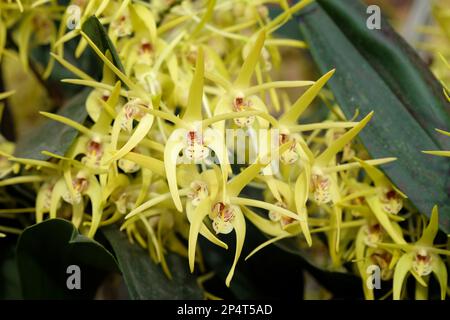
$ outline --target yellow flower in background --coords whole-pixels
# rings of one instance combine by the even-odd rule
[[[423,153],[439,156],[450,157],[450,151],[423,151]],[[444,81],[443,86],[443,92],[448,102],[450,103],[450,97],[449,93],[450,91],[448,87]],[[441,59],[444,63],[447,70],[447,74],[450,74],[450,66],[444,56],[440,56]],[[450,137],[450,132],[445,131],[440,129],[434,129],[438,132],[445,135]],[[448,29],[450,30],[450,23]]]

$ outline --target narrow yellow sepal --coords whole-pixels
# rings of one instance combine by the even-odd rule
[[[203,94],[204,72],[204,58],[203,49],[200,47],[197,54],[197,58],[196,67],[193,79],[190,87],[188,99],[187,107],[184,114],[182,119],[188,122],[194,122],[202,120],[202,102]]]
[[[195,209],[191,218],[190,224],[191,223],[189,231],[188,250],[188,256],[190,271],[193,272],[194,270],[195,258],[195,254],[197,243],[198,235],[204,219],[211,211],[211,202],[209,198],[204,198]]]
[[[234,82],[234,86],[241,89],[246,88],[249,86],[251,78],[258,62],[259,62],[261,51],[263,47],[266,35],[265,30],[260,30],[258,34],[256,40],[251,49],[243,64],[238,76]]]
[[[329,164],[333,157],[345,147],[350,141],[356,137],[359,133],[367,124],[371,119],[373,115],[373,110],[354,127],[347,132],[338,139],[333,142],[325,151],[318,156],[315,163],[320,166],[325,166]]]
[[[335,73],[335,68],[324,75],[311,86],[294,104],[291,108],[280,117],[279,121],[280,125],[285,126],[293,126],[297,124],[298,119],[317,96],[322,88],[323,88],[328,81]]]
[[[244,215],[239,208],[235,208],[235,217],[233,221],[233,225],[236,237],[236,248],[234,260],[231,268],[226,278],[225,282],[228,288],[234,275],[235,269],[238,261],[241,254],[245,238],[246,232],[246,228]]]

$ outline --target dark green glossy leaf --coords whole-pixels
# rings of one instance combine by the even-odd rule
[[[18,142],[16,146],[15,156],[19,157],[42,160],[50,158],[42,154],[42,151],[48,151],[62,156],[69,148],[78,134],[78,131],[64,124],[48,119],[47,118],[43,124],[35,128]],[[68,101],[66,105],[60,109],[59,114],[82,124],[87,119],[87,113],[85,107],[85,101],[91,89],[85,89]]]
[[[429,215],[433,206],[437,204],[440,209],[440,225],[444,231],[450,232],[450,211],[449,178],[450,162],[446,159],[422,154],[421,150],[438,150],[440,147],[435,136],[430,136],[430,132],[438,125],[433,119],[440,119],[440,116],[428,111],[417,111],[421,108],[430,108],[426,105],[416,105],[413,113],[404,103],[413,99],[402,91],[408,88],[407,84],[391,86],[393,80],[385,81],[386,74],[378,71],[357,48],[353,42],[353,38],[348,38],[323,9],[315,3],[300,16],[300,28],[308,43],[314,59],[323,74],[333,68],[338,69],[330,82],[329,86],[347,117],[351,118],[358,108],[362,117],[374,110],[375,114],[372,120],[359,136],[373,158],[396,156],[399,160],[382,168],[392,181],[405,193],[420,212]],[[418,122],[417,117],[424,113],[430,123]],[[402,72],[399,67],[390,72]],[[421,101],[433,101],[424,96]],[[390,45],[394,46],[396,41],[392,40]],[[411,73],[410,67],[404,67]],[[421,85],[418,79],[416,87]],[[378,64],[383,62],[380,57]],[[395,81],[401,81],[402,77]],[[381,42],[377,45],[382,46]]]
[[[17,247],[17,260],[23,295],[24,299],[68,299],[79,298],[88,299],[93,298],[100,283],[109,272],[117,272],[118,270],[115,258],[101,244],[78,233],[77,229],[69,221],[58,219],[51,219],[25,229],[19,239]],[[68,290],[66,282],[69,275],[66,269],[71,265],[76,265],[80,267],[81,273],[81,289]]]
[[[104,28],[101,24],[97,17],[91,16],[82,24],[82,29],[103,53],[110,52],[112,57],[112,61],[116,67],[118,67],[123,73],[123,67],[117,52],[107,34]]]
[[[431,137],[444,149],[450,149],[450,139],[434,130],[435,128],[450,129],[450,106],[444,96],[441,83],[436,79],[428,67],[400,35],[396,33],[390,24],[382,16],[380,29],[369,30],[366,25],[367,18],[366,7],[358,0],[318,0],[321,6],[333,20],[334,22],[388,85],[404,106]]]
[[[203,294],[197,283],[195,276],[190,274],[187,260],[177,255],[170,253],[166,255],[167,263],[173,277],[170,281],[163,272],[161,266],[154,263],[150,258],[148,252],[135,244],[131,244],[124,233],[118,230],[117,226],[112,226],[101,229],[104,235],[112,247],[116,256],[126,284],[131,299],[139,300],[146,299],[184,300],[189,299],[203,299]]]

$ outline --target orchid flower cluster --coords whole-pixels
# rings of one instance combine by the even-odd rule
[[[324,99],[325,86],[336,71],[331,70],[316,81],[273,81],[271,71],[282,63],[279,47],[306,48],[305,43],[297,40],[274,38],[274,32],[312,1],[304,0],[292,6],[285,1],[252,1],[242,0],[210,1],[184,1],[169,8],[166,1],[151,1],[79,0],[71,1],[81,9],[79,26],[69,31],[62,22],[59,31],[50,27],[46,38],[53,51],[46,74],[57,61],[76,75],[78,79],[64,79],[65,83],[93,88],[84,104],[89,118],[84,124],[57,114],[42,112],[44,116],[73,128],[80,133],[64,156],[44,151],[49,161],[13,157],[14,145],[1,141],[0,186],[29,183],[36,190],[35,223],[58,217],[70,220],[82,233],[91,238],[104,226],[118,223],[131,241],[148,250],[152,260],[160,264],[169,277],[171,272],[164,257],[169,251],[188,258],[190,271],[203,264],[198,242],[200,236],[225,250],[229,248],[221,235],[234,233],[236,240],[234,259],[226,279],[226,286],[230,285],[245,242],[246,222],[254,225],[269,238],[249,254],[246,260],[266,246],[288,238],[300,239],[299,248],[315,247],[325,241],[330,259],[326,269],[343,271],[349,262],[362,279],[365,297],[374,300],[375,292],[366,285],[368,265],[378,265],[383,279],[393,283],[393,299],[400,299],[406,294],[405,279],[411,273],[416,280],[416,298],[426,298],[430,273],[436,274],[443,300],[448,289],[446,262],[442,257],[450,252],[433,244],[438,231],[438,208],[434,209],[428,224],[408,204],[406,195],[396,188],[377,166],[391,163],[395,158],[369,159],[366,151],[355,139],[375,114],[367,114],[359,121],[347,121],[337,106],[331,103],[329,116],[320,123],[298,124],[317,98]],[[101,82],[96,80],[64,58],[64,43],[79,38],[76,56],[80,56],[87,47],[91,48],[104,64]],[[81,28],[82,23],[94,14],[103,25],[123,65],[117,64],[111,51],[103,52]],[[2,1],[2,6],[27,12],[37,9],[56,13],[44,17],[65,22],[71,18],[52,1],[38,1],[32,5],[20,0],[16,2]],[[269,18],[268,2],[277,2],[284,11],[274,18]],[[291,104],[286,93],[286,88],[303,88],[304,92]],[[248,188],[257,190],[262,199],[244,196]]]

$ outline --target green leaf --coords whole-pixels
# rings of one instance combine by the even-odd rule
[[[51,219],[25,229],[19,239],[17,247],[17,262],[24,299],[74,299],[79,298],[88,299],[93,298],[98,287],[104,277],[110,272],[117,272],[118,270],[115,258],[101,244],[78,233],[77,229],[68,221],[60,219]],[[81,289],[68,290],[67,285],[67,279],[72,273],[67,274],[67,268],[72,265],[80,266],[81,273]]]
[[[82,27],[82,31],[88,35],[89,37],[103,53],[110,52],[112,57],[112,61],[117,68],[124,72],[123,66],[117,52],[108,36],[104,28],[96,16],[91,16],[83,23]]]
[[[190,274],[187,259],[181,257],[172,253],[166,254],[166,258],[169,269],[173,277],[170,281],[163,272],[161,266],[154,263],[150,258],[148,252],[135,244],[131,244],[124,233],[118,230],[117,226],[111,226],[101,229],[104,235],[111,245],[116,256],[131,298],[136,300],[149,299],[181,300],[194,299],[202,299],[203,295],[202,291],[198,285],[195,276]]]
[[[420,57],[383,17],[381,21],[381,29],[369,30],[366,25],[366,20],[369,16],[366,12],[366,6],[357,0],[344,0],[338,1],[318,0],[321,6],[333,20],[340,29],[388,85],[404,106],[424,129],[432,139],[445,149],[450,149],[450,139],[434,130],[437,128],[450,129],[450,106],[443,93],[442,85],[434,76],[427,65],[422,61]]]
[[[18,157],[42,160],[46,160],[50,158],[41,152],[45,150],[63,156],[70,147],[78,134],[78,131],[64,124],[48,119],[46,119],[41,125],[35,128],[18,142],[16,146],[15,156]],[[83,124],[87,117],[87,112],[85,106],[86,99],[91,89],[85,89],[68,101],[66,105],[59,110],[58,114],[69,118]]]
[[[429,215],[433,206],[437,204],[440,210],[440,226],[446,233],[450,232],[450,211],[449,178],[450,163],[447,159],[421,154],[422,150],[440,150],[438,138],[430,133],[436,126],[441,125],[448,128],[449,124],[436,101],[440,99],[433,94],[433,89],[419,90],[420,86],[438,86],[430,75],[421,77],[417,74],[423,71],[419,61],[413,60],[394,66],[394,62],[385,69],[393,68],[391,74],[400,73],[394,77],[388,74],[381,65],[390,59],[388,55],[383,58],[382,52],[395,52],[398,62],[403,54],[404,59],[412,59],[402,53],[406,44],[402,42],[400,49],[394,37],[390,37],[390,42],[376,42],[381,53],[373,54],[370,62],[357,48],[362,45],[366,51],[371,50],[372,42],[368,41],[364,44],[357,41],[357,37],[347,37],[329,15],[317,4],[313,4],[300,17],[300,28],[308,43],[314,59],[323,74],[333,68],[337,69],[335,75],[329,82],[329,86],[347,117],[351,118],[359,108],[361,118],[374,109],[374,117],[359,136],[373,158],[393,156],[398,157],[397,161],[381,168],[397,187],[405,193],[420,212]],[[331,15],[336,15],[337,8],[331,9],[331,1],[318,0],[321,4],[327,2]],[[432,103],[434,106],[411,103],[419,95],[421,103]],[[408,89],[411,85],[410,91],[416,90],[413,97]],[[389,45],[395,51],[390,51],[385,47]],[[333,1],[335,6],[342,1]],[[412,70],[415,64],[419,71]],[[417,117],[426,117],[418,122]],[[375,31],[366,29],[366,33]],[[358,19],[364,19],[361,14]],[[340,9],[344,10],[344,4]]]

